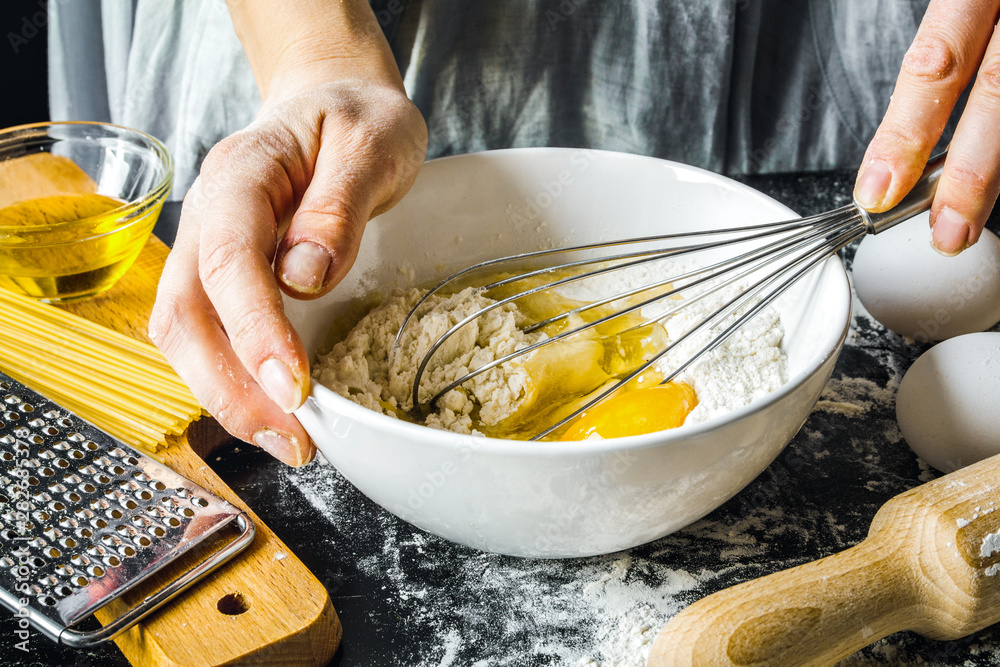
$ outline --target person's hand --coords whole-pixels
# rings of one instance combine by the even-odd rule
[[[305,87],[289,94],[272,94],[252,125],[220,142],[205,158],[200,175],[185,198],[176,242],[165,266],[150,324],[150,335],[208,411],[234,436],[258,445],[289,465],[301,465],[312,459],[315,450],[303,428],[290,413],[306,399],[310,383],[307,353],[283,312],[280,290],[299,298],[315,298],[331,290],[353,265],[367,220],[395,204],[410,187],[424,158],[427,138],[423,119],[399,87],[348,80]]]
[[[916,183],[960,95],[975,75],[975,82],[953,137],[930,215],[933,245],[941,254],[956,254],[977,241],[1000,191],[1000,33],[995,31],[1000,0],[932,0],[904,60],[887,112],[867,150],[859,172],[854,194],[859,204],[876,213],[893,208]]]

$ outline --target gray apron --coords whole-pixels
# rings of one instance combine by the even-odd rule
[[[834,169],[857,166],[888,102],[903,57],[929,0],[375,0],[371,4],[398,61],[408,93],[427,119],[430,139],[428,157],[505,147],[532,146],[590,147],[660,156],[731,174]],[[52,118],[108,120],[148,131],[165,141],[178,162],[174,200],[183,197],[207,152],[218,140],[251,122],[261,102],[246,58],[235,35],[224,0],[50,0],[50,89]]]

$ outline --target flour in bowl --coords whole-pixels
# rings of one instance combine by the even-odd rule
[[[428,301],[429,311],[419,320],[412,336],[404,340],[390,367],[390,350],[404,318],[426,291],[417,289],[399,290],[383,303],[369,312],[329,354],[320,357],[313,371],[313,378],[337,393],[366,407],[403,419],[413,407],[411,390],[419,363],[434,341],[456,323],[492,301],[469,288],[459,293],[445,297],[433,297]],[[452,381],[509,352],[523,348],[541,336],[528,336],[518,329],[518,312],[512,304],[494,310],[463,329],[438,351],[428,367],[419,398],[424,402]],[[523,363],[501,365],[478,376],[459,389],[448,392],[438,403],[438,409],[427,417],[425,425],[467,434],[473,432],[473,410],[483,425],[492,426],[509,417],[529,399],[531,380]]]
[[[732,298],[735,287],[694,301],[661,324],[644,326],[637,333],[615,336],[593,330],[543,347],[488,370],[444,394],[423,423],[429,427],[469,434],[525,439],[567,415],[614,382],[626,360],[646,360]],[[342,396],[368,408],[398,418],[412,420],[412,387],[419,364],[435,341],[458,322],[494,300],[469,287],[453,295],[433,295],[406,329],[400,345],[390,356],[395,337],[406,316],[427,291],[418,289],[398,290],[371,311],[330,352],[319,357],[313,371],[314,379]],[[519,307],[504,303],[458,331],[433,355],[421,380],[419,398],[422,404],[460,377],[514,351],[521,350],[549,336],[552,332],[525,333],[520,327],[544,317],[547,307],[558,313],[572,304],[650,283],[655,276],[669,275],[662,265],[638,267],[614,272],[585,289],[577,287]],[[697,395],[698,404],[683,423],[696,423],[744,406],[780,387],[787,379],[786,357],[780,347],[783,331],[778,312],[769,307],[734,334],[730,339],[676,379],[688,383]],[[657,368],[666,370],[692,353],[692,345],[681,345],[658,362]],[[631,316],[633,323],[644,323],[649,307]],[[647,382],[657,383],[661,376],[653,372]]]

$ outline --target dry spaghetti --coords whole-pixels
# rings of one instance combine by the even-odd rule
[[[0,367],[11,376],[128,444],[141,447],[153,453],[165,448],[167,435],[178,435],[203,414],[202,407],[155,347],[128,337],[62,310],[0,289],[0,307],[5,311],[0,323]]]

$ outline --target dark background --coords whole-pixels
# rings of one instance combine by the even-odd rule
[[[47,81],[47,38],[46,27],[47,17],[44,0],[3,0],[0,4],[0,70],[3,83],[4,103],[0,105],[0,127],[4,127],[48,120],[49,116]]]

